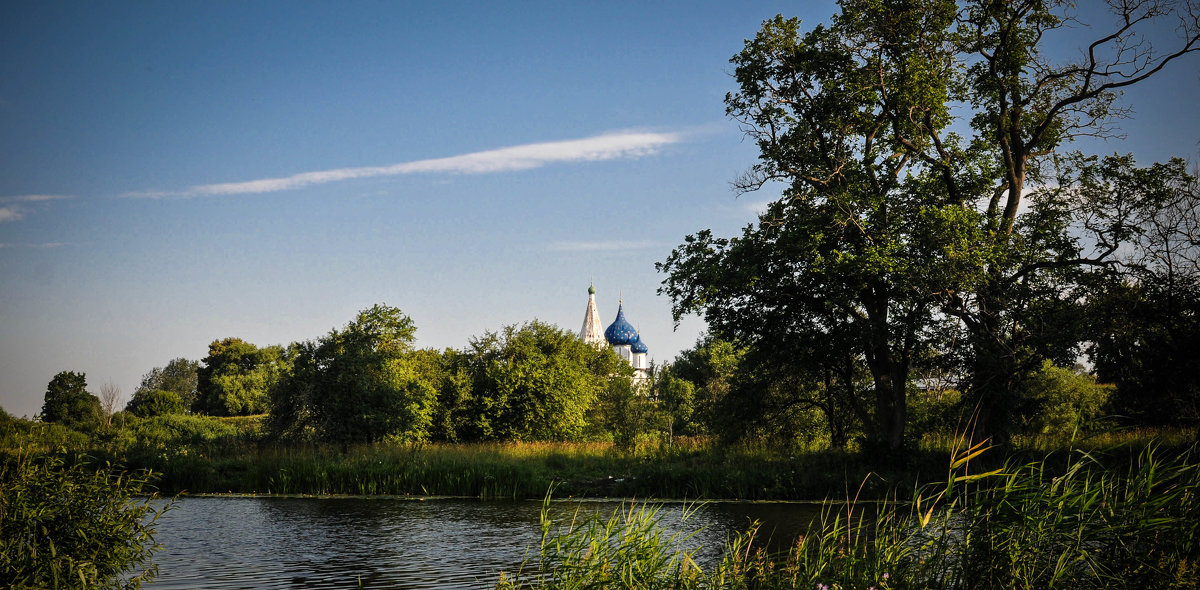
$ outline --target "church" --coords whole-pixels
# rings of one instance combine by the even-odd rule
[[[598,347],[608,344],[620,357],[626,360],[635,370],[634,381],[647,381],[650,376],[650,369],[647,357],[648,347],[642,342],[639,331],[626,320],[623,310],[623,302],[619,301],[618,311],[615,321],[603,330],[595,299],[596,290],[593,285],[588,287],[589,298],[583,324],[579,336],[585,343]]]

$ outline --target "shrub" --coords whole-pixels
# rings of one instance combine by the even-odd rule
[[[129,446],[135,445],[154,448],[174,447],[180,445],[197,445],[214,442],[220,439],[235,439],[240,431],[234,426],[214,417],[178,414],[167,414],[128,422],[119,437]]]
[[[1094,376],[1077,372],[1073,370],[1053,365],[1050,361],[1046,361],[1028,380],[1026,398],[1030,406],[1026,421],[1027,430],[1043,434],[1070,435],[1073,430],[1098,418],[1115,389],[1113,385],[1099,384]]]
[[[171,391],[139,389],[130,401],[126,408],[130,413],[142,417],[147,417],[174,414],[182,414],[186,411],[183,402],[178,394]]]
[[[21,455],[7,458],[0,467],[0,586],[7,588],[137,588],[154,577],[156,569],[148,560],[155,549],[153,522],[170,506],[155,507],[150,473],[129,474],[82,462],[68,463],[60,454],[37,456]]]

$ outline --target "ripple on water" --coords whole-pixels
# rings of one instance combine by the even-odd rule
[[[259,588],[314,589],[363,587],[374,588],[451,589],[492,588],[499,571],[514,571],[539,540],[539,502],[483,502],[467,500],[421,501],[387,498],[222,498],[193,497],[180,499],[158,522],[156,539],[165,549],[153,557],[160,569],[159,578],[147,587],[154,590]],[[748,505],[714,505],[704,508],[686,528],[707,527],[694,540],[697,544],[716,551],[731,531],[743,528],[752,519],[772,521],[780,514],[800,514],[799,522],[807,522],[812,510]],[[581,510],[610,512],[620,505],[612,501],[583,504]],[[679,505],[664,507],[664,523],[678,522]]]

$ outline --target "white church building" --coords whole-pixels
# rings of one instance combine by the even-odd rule
[[[594,286],[588,286],[589,298],[583,324],[579,336],[586,343],[598,347],[609,345],[622,358],[626,360],[635,370],[634,381],[644,381],[649,379],[650,369],[647,358],[648,348],[642,341],[638,330],[626,320],[623,310],[623,301],[619,301],[618,311],[615,321],[605,329],[603,329],[596,303]]]

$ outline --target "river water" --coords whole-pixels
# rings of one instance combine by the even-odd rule
[[[165,548],[152,559],[159,567],[159,577],[146,587],[153,590],[261,588],[312,589],[334,588],[441,589],[492,588],[500,571],[514,572],[538,544],[540,502],[486,502],[457,499],[218,497],[189,497],[180,499],[158,522],[156,540]],[[659,506],[663,527],[696,535],[687,541],[687,548],[701,548],[701,558],[716,559],[727,537],[756,520],[764,524],[761,531],[778,543],[788,543],[804,531],[819,509],[813,504],[760,503],[710,503],[685,509],[680,503]],[[622,505],[615,502],[554,502],[552,513],[565,518],[575,512],[610,514]]]

